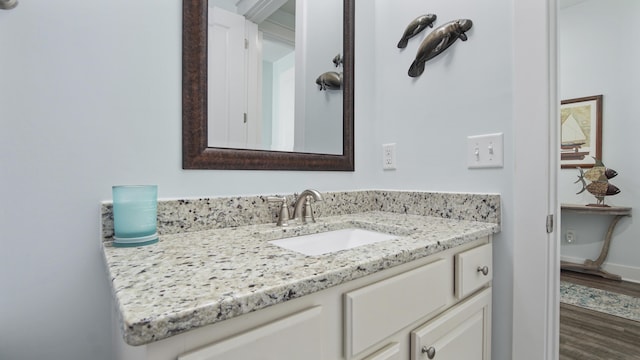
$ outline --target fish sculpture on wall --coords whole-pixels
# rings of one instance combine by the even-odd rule
[[[339,73],[334,71],[330,71],[322,74],[316,79],[316,83],[321,91],[324,90],[339,90],[342,85],[342,75]]]
[[[435,21],[437,17],[435,14],[426,14],[418,17],[409,23],[404,32],[401,39],[396,46],[399,48],[406,48],[409,39],[417,35],[421,32],[428,27],[432,28]]]
[[[589,204],[592,206],[599,206],[606,207],[604,200],[605,196],[611,196],[620,193],[620,189],[608,182],[610,179],[618,175],[618,174],[615,170],[607,168],[600,159],[595,159],[595,164],[592,168],[585,172],[580,168],[578,167],[580,174],[574,183],[582,182],[582,189],[577,194],[583,193],[586,189],[590,193],[595,196],[597,200],[597,204]],[[591,182],[587,184],[586,180]]]
[[[435,57],[440,54],[452,45],[459,37],[463,42],[467,40],[466,32],[470,30],[473,24],[471,20],[467,19],[459,19],[447,23],[435,29],[427,35],[421,44],[417,52],[416,57],[409,69],[408,75],[412,77],[420,76],[424,72],[425,62]]]
[[[339,67],[339,66],[343,65],[343,58],[342,58],[340,53],[339,53],[333,58],[332,62],[334,63],[335,67]]]

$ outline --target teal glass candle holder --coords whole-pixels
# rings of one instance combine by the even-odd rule
[[[147,245],[152,244],[158,241],[157,226],[157,185],[120,185],[112,187],[114,228],[114,246],[126,247]]]

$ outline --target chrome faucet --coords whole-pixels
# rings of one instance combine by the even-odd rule
[[[294,205],[294,209],[292,219],[297,220],[302,223],[315,222],[310,199],[312,198],[316,201],[323,201],[322,195],[316,190],[312,189],[308,189],[301,192],[298,196],[296,200]]]

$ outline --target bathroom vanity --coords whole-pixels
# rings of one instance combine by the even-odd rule
[[[341,207],[347,213],[337,214],[326,205],[316,223],[280,228],[271,223],[163,234],[158,244],[136,248],[115,248],[105,241],[104,252],[117,306],[117,319],[123,340],[119,339],[121,358],[128,359],[430,359],[490,359],[491,320],[492,238],[499,228],[499,197],[449,200],[444,203],[449,209],[422,206],[422,215],[414,207],[424,199],[425,194],[413,195],[401,192],[367,192],[357,194],[357,200],[371,205],[371,209],[345,200],[361,212],[348,212],[349,206]],[[273,245],[270,240],[336,230],[347,228],[372,230],[394,235],[394,239],[315,256],[308,256]],[[468,213],[484,219],[462,219]],[[404,198],[400,207],[395,201],[390,198]]]

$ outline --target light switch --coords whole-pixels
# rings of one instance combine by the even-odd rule
[[[503,133],[497,133],[493,134],[470,136],[467,139],[468,143],[467,158],[468,168],[499,168],[503,167]]]

